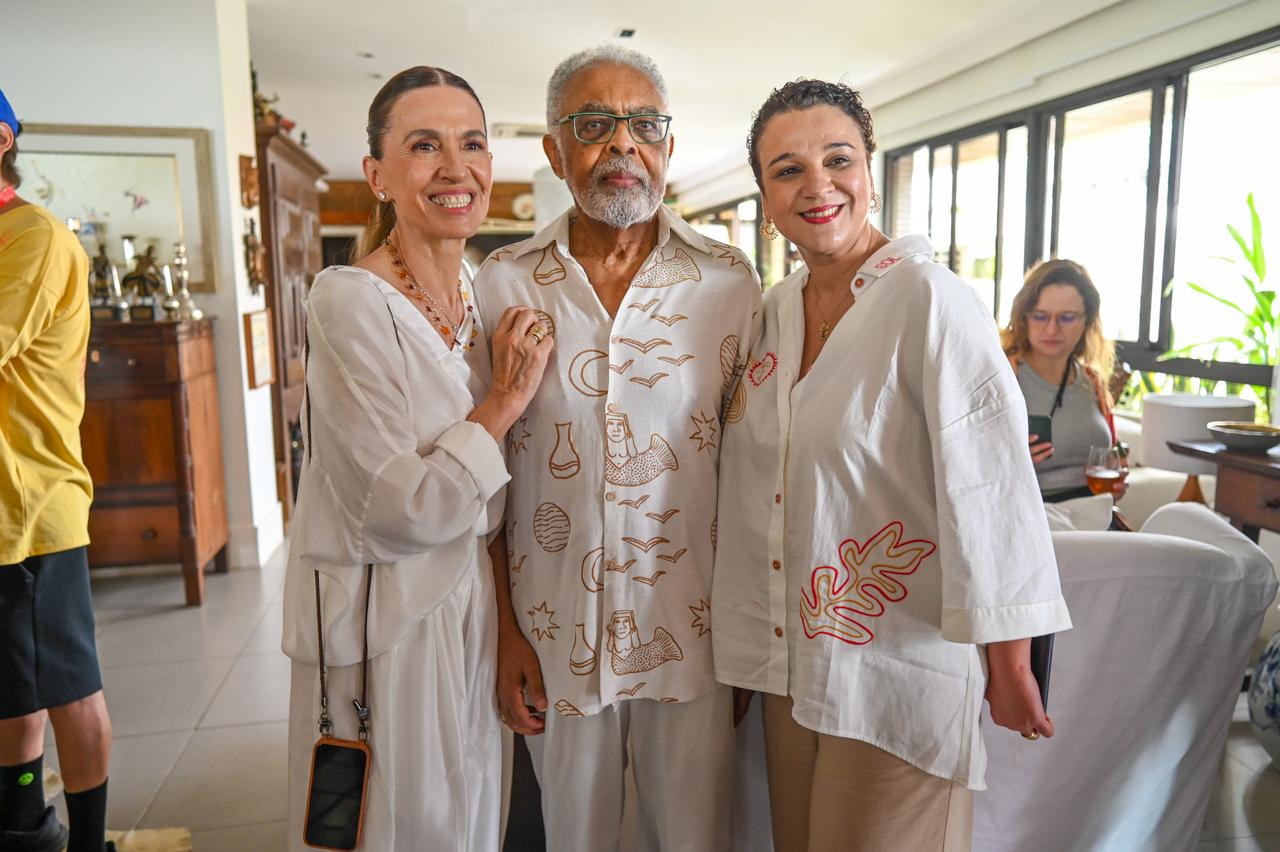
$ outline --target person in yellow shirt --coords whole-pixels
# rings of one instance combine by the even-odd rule
[[[85,405],[84,366],[90,324],[87,287],[88,259],[74,235],[48,211],[17,197],[16,141],[22,127],[0,91],[0,590],[0,817],[0,852],[45,852],[102,852],[115,846],[104,842],[107,780],[111,733],[96,650],[87,558],[88,517],[93,485],[82,460],[79,429]],[[65,787],[70,831],[63,827],[43,798],[43,729],[52,720]]]

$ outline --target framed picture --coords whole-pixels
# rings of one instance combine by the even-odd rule
[[[271,313],[269,307],[244,314],[245,339],[249,387],[251,390],[275,382],[274,365],[274,357],[271,333]]]
[[[153,245],[160,264],[171,261],[177,241],[186,244],[190,271],[189,289],[193,292],[215,291],[215,240],[209,131],[200,129],[26,123],[20,140],[18,165],[24,176],[23,194],[64,220],[80,220],[78,236],[91,258],[104,246],[109,259],[125,274],[130,271],[123,255],[122,238],[129,235],[140,253]]]

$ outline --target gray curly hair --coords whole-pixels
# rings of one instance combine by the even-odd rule
[[[546,112],[548,129],[561,115],[564,91],[570,79],[585,68],[597,64],[615,64],[630,67],[642,73],[652,82],[665,106],[667,102],[667,90],[662,76],[655,64],[648,56],[629,48],[607,44],[577,52],[561,62],[554,71],[547,85]]]

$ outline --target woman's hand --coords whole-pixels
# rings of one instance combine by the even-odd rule
[[[1047,738],[1053,736],[1054,728],[1044,709],[1040,696],[1038,684],[1030,668],[1030,638],[1004,642],[992,643],[987,646],[988,672],[986,699],[989,705],[992,719],[996,724],[1024,735],[1036,734]]]
[[[1033,463],[1037,464],[1053,455],[1053,447],[1052,443],[1047,441],[1039,442],[1039,436],[1035,434],[1029,435],[1029,447]]]
[[[1127,492],[1127,481],[1122,479],[1116,482],[1112,487],[1111,493],[1113,497],[1113,502],[1117,502],[1123,498]]]
[[[500,443],[516,419],[524,412],[540,385],[550,354],[554,347],[554,337],[531,308],[515,306],[506,309],[500,318],[491,340],[491,352],[493,364],[493,383],[489,394],[467,418],[483,426]],[[541,330],[541,340],[538,334],[529,334],[536,327]]]
[[[513,621],[499,629],[497,687],[497,700],[501,720],[516,733],[526,736],[541,734],[545,727],[545,719],[534,713],[546,713],[547,704],[540,665],[534,649]]]

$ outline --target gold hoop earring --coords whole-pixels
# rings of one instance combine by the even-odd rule
[[[761,234],[768,240],[774,240],[778,237],[779,233],[773,221],[766,217],[763,223],[760,227]]]
[[[882,208],[882,200],[881,195],[877,192],[873,192],[872,197],[872,203],[869,209],[871,213],[879,213]]]

